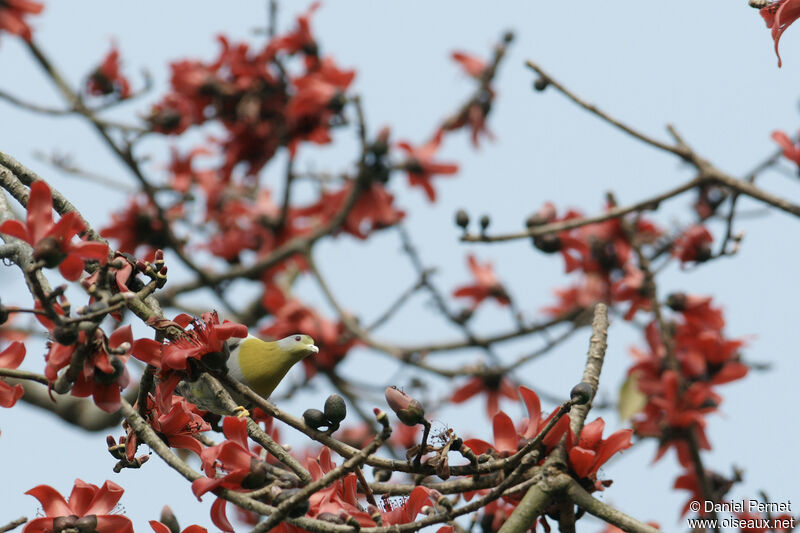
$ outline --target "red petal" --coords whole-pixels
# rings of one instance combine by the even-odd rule
[[[451,401],[455,403],[461,403],[481,392],[484,388],[484,382],[480,378],[476,377],[470,379],[467,383],[455,391],[451,397]]]
[[[90,505],[85,514],[92,514],[101,515],[106,514],[112,510],[116,505],[124,492],[123,488],[115,483],[107,480],[95,495]],[[76,486],[78,481],[81,481],[76,479]]]
[[[517,451],[518,437],[512,419],[505,413],[501,411],[493,417],[493,428],[495,449],[499,452],[508,452],[513,454]]]
[[[132,345],[133,343],[133,338],[130,324],[117,329],[110,335],[108,340],[110,348],[116,348],[120,346],[124,341]]]
[[[161,357],[161,350],[162,344],[152,339],[143,338],[134,341],[131,353],[134,357],[147,364],[150,364],[157,367],[160,367]]]
[[[53,225],[52,218],[52,198],[50,189],[44,181],[37,180],[30,186],[30,194],[27,207],[27,224],[32,243],[36,243],[44,237]]]
[[[172,435],[168,437],[170,447],[190,450],[200,456],[203,450],[202,444],[196,438],[186,435]]]
[[[70,254],[63,260],[59,266],[59,270],[64,278],[70,281],[77,281],[84,269],[84,263],[82,259],[75,254]]]
[[[78,255],[84,259],[92,259],[100,261],[101,265],[107,261],[109,248],[105,243],[93,241],[82,241],[71,246],[71,251]]]
[[[570,423],[570,419],[569,415],[564,415],[553,427],[547,434],[542,441],[545,446],[549,448],[553,447],[559,443],[563,436],[569,429]],[[551,417],[555,415],[556,411],[555,411],[540,425],[544,428]]]
[[[468,439],[462,443],[472,450],[476,455],[480,455],[485,453],[494,447],[489,443],[485,441],[478,439]]]
[[[21,363],[25,357],[26,351],[24,344],[18,341],[15,341],[4,350],[5,351],[0,352],[0,368],[16,369]]]
[[[219,487],[222,482],[222,478],[213,478],[204,477],[196,479],[192,482],[191,487],[192,491],[200,501],[202,495]]]
[[[154,520],[150,520],[149,523],[155,533],[171,533],[171,530],[165,525],[160,522]]]
[[[584,478],[588,477],[592,468],[596,455],[594,451],[584,449],[576,446],[569,450],[569,455],[570,463],[577,476],[580,478]]]
[[[6,220],[0,227],[0,232],[20,239],[32,245],[36,243],[30,237],[26,227],[20,222],[16,220]]]
[[[49,517],[67,516],[73,514],[72,510],[60,493],[53,488],[47,485],[38,485],[24,493],[35,497],[41,504],[45,514]]]
[[[624,429],[616,432],[603,442],[599,448],[597,453],[597,457],[594,466],[590,472],[590,476],[596,474],[597,470],[612,456],[616,453],[631,446],[631,438],[633,433],[633,429]]]
[[[109,413],[114,413],[119,410],[121,404],[120,397],[120,387],[118,383],[112,383],[108,385],[104,385],[94,382],[93,399],[94,403],[103,411]]]
[[[592,450],[596,450],[602,439],[602,435],[605,424],[603,418],[599,418],[589,424],[587,424],[581,429],[578,445],[583,448]]]
[[[223,431],[227,439],[235,442],[246,449],[248,448],[247,435],[247,422],[245,418],[241,418],[228,416],[223,419]]]
[[[524,386],[520,386],[519,391],[528,412],[528,426],[523,436],[528,439],[534,437],[538,432],[541,419],[541,405],[537,394],[532,390]]]
[[[22,385],[18,384],[11,386],[0,379],[0,407],[8,408],[13,407],[18,400],[24,395],[24,389]]]
[[[224,532],[229,533],[233,533],[234,530],[227,518],[226,513],[226,507],[227,501],[218,497],[212,506],[211,511],[211,518],[213,523]]]

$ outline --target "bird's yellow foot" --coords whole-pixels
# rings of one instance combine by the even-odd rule
[[[250,412],[244,407],[240,406],[237,406],[233,411],[237,418],[245,418],[250,416]]]

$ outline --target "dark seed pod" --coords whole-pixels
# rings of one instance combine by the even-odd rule
[[[74,344],[78,339],[78,332],[74,328],[62,326],[56,326],[53,331],[53,337],[55,341],[61,344],[66,346]]]
[[[331,394],[326,400],[324,407],[324,414],[330,422],[338,424],[340,422],[346,417],[346,405],[344,399],[340,396],[336,394]]]
[[[119,358],[113,356],[109,356],[113,372],[109,373],[104,372],[95,365],[94,372],[94,380],[99,383],[105,385],[109,385],[117,381],[120,376],[124,373],[125,366]]]
[[[330,423],[327,418],[323,412],[317,409],[307,409],[303,414],[303,418],[306,424],[314,429],[318,430],[322,427],[327,427]]]
[[[392,471],[387,469],[383,469],[375,468],[373,471],[373,477],[375,481],[380,482],[388,482],[392,475]]]
[[[489,215],[484,215],[480,217],[479,223],[482,231],[485,231],[489,226],[491,222]]]
[[[465,230],[469,224],[470,218],[467,212],[463,209],[459,209],[455,215],[455,221],[457,226]]]
[[[533,86],[535,90],[540,92],[545,90],[549,85],[551,83],[547,79],[543,77],[539,77],[534,81],[534,85]]]
[[[310,508],[309,502],[307,499],[299,502],[290,508],[287,515],[291,518],[298,518],[304,516]],[[299,492],[301,489],[284,489],[274,497],[273,502],[274,505],[279,505]]]
[[[55,237],[45,237],[38,242],[34,248],[34,259],[37,261],[42,260],[47,268],[53,268],[57,266],[65,259],[66,255],[62,250],[61,245]]]
[[[686,310],[687,298],[686,294],[681,292],[676,293],[672,293],[668,295],[666,301],[666,305],[671,309],[678,312]]]
[[[180,533],[181,529],[178,521],[170,507],[165,505],[161,512],[159,521],[168,527],[171,533]]]
[[[250,473],[242,480],[241,484],[242,488],[249,489],[257,489],[263,487],[267,482],[267,467],[265,463],[253,457],[250,462]]]
[[[570,395],[570,397],[576,404],[580,405],[587,404],[592,398],[594,394],[594,390],[590,384],[585,382],[581,382],[572,388]]]

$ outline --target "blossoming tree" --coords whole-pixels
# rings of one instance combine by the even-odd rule
[[[156,91],[132,76],[116,43],[75,86],[30,29],[45,6],[30,0],[0,1],[0,40],[18,38],[59,94],[65,107],[52,109],[0,89],[0,98],[33,113],[78,116],[97,132],[105,149],[124,166],[135,184],[126,207],[102,220],[87,220],[45,173],[35,173],[22,155],[0,153],[0,255],[22,297],[2,295],[0,313],[0,405],[7,410],[26,402],[84,431],[105,431],[110,476],[129,468],[145,479],[154,460],[166,463],[197,499],[213,498],[210,520],[222,531],[411,532],[427,528],[443,533],[473,531],[583,530],[587,513],[606,522],[606,531],[657,532],[645,508],[635,517],[596,497],[612,484],[600,469],[636,442],[657,441],[656,461],[674,461],[675,488],[689,492],[683,513],[718,519],[718,510],[693,507],[692,502],[725,503],[741,476],[737,468],[719,472],[707,465],[714,448],[706,428],[723,401],[726,386],[750,375],[742,332],[728,332],[719,297],[688,290],[666,291],[660,282],[664,268],[713,269],[717,261],[736,256],[742,243],[740,198],[800,218],[800,205],[755,182],[784,157],[800,166],[798,142],[780,130],[772,134],[780,149],[743,177],[732,175],[699,152],[671,126],[668,141],[653,137],[591,105],[534,61],[526,62],[535,92],[555,92],[602,121],[693,169],[692,178],[626,204],[609,191],[603,210],[591,214],[562,206],[570,199],[533,200],[518,231],[493,231],[491,216],[457,210],[450,236],[463,242],[470,278],[443,289],[404,222],[411,216],[397,199],[397,190],[418,189],[428,203],[438,202],[441,184],[460,168],[439,152],[463,132],[474,149],[495,138],[489,127],[494,107],[500,105],[498,72],[515,37],[508,31],[483,53],[452,52],[470,92],[431,122],[428,136],[408,141],[388,126],[374,129],[353,86],[357,71],[334,58],[313,31],[318,2],[284,28],[275,27],[275,2],[264,38],[245,43],[220,35],[214,57],[174,60],[168,85],[129,123],[106,118],[108,112]],[[337,391],[318,406],[296,414],[257,394],[224,372],[229,343],[249,333],[276,340],[300,332],[314,338],[320,354],[306,359],[287,396],[325,380]],[[320,257],[320,245],[353,238],[369,245],[386,232],[396,232],[416,277],[411,287],[388,283],[396,296],[375,319],[346,309]],[[133,532],[134,522],[114,509],[125,491],[115,480],[76,480],[69,496],[48,485],[44,469],[42,479],[5,482],[5,490],[25,492],[41,503],[41,516],[17,518],[0,506],[0,532]],[[508,241],[562,266],[571,284],[555,288],[551,301],[532,302],[502,281],[491,260],[492,244]],[[615,401],[621,425],[606,430],[608,403],[595,398],[603,379],[610,320],[631,325],[640,337]],[[422,341],[408,331],[402,342],[386,341],[375,331],[398,315],[418,292],[428,295],[435,313],[460,334],[460,341]],[[539,392],[520,369],[576,338],[589,345],[571,391]],[[300,170],[298,158],[337,141],[346,133],[357,139],[346,169]],[[377,387],[364,384],[345,365],[359,351],[397,364],[403,371]],[[800,13],[798,1],[756,3],[776,42]],[[204,411],[180,394],[180,382],[205,380],[230,417]],[[479,397],[486,405],[470,426],[433,420],[433,411]],[[168,507],[153,521],[135,526],[141,531],[198,533],[207,529],[196,524],[183,528]],[[474,317],[488,306],[509,310],[505,328],[485,334],[474,325]],[[693,204],[675,225],[661,215],[661,205],[690,195]],[[538,341],[536,350],[513,359],[502,348],[508,341]],[[150,164],[144,141],[166,145],[170,160]],[[89,180],[97,175],[52,156],[51,165]],[[447,355],[466,349],[480,353],[480,363],[455,364]],[[303,299],[302,283],[315,285],[329,310]],[[299,434],[304,446],[282,447],[279,432]],[[248,400],[249,416],[239,416],[231,393]],[[45,335],[44,365],[31,347]],[[503,407],[517,402],[526,416],[514,418]],[[485,425],[492,441],[475,437],[475,424]],[[762,516],[736,513],[743,525]],[[203,291],[208,297],[200,308],[191,297]]]

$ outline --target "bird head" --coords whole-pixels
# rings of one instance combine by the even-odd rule
[[[313,354],[317,354],[319,352],[319,348],[314,343],[314,339],[308,335],[300,334],[294,334],[277,341],[283,351],[291,355],[299,360]]]

